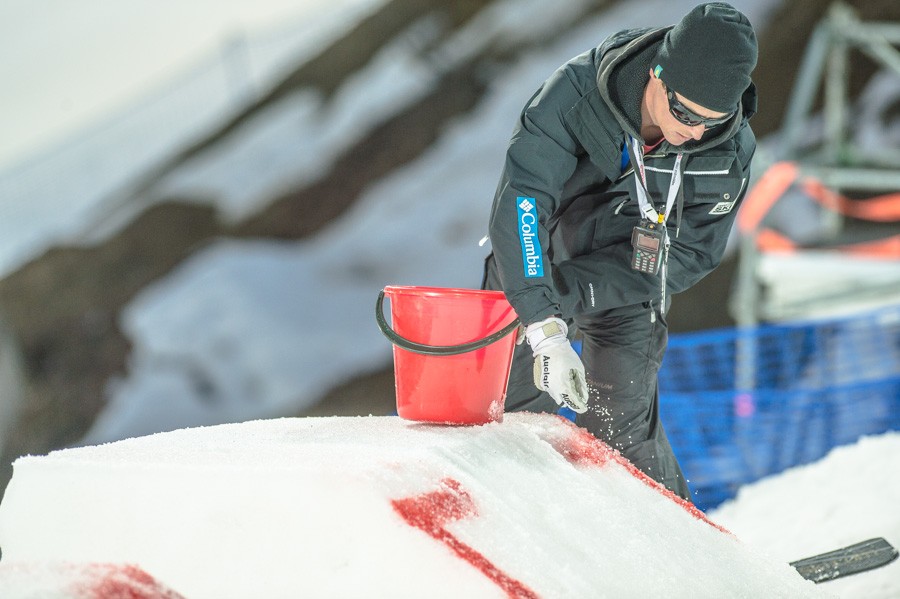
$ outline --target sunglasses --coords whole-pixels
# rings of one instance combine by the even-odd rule
[[[685,106],[682,102],[678,100],[673,91],[663,84],[666,91],[670,113],[680,122],[688,126],[693,127],[702,124],[708,128],[727,122],[734,116],[735,112],[733,112],[721,117],[705,117],[697,114]]]

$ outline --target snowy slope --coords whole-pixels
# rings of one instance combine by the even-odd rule
[[[395,417],[269,420],[180,431],[20,459],[0,511],[0,594],[7,599],[26,597],[27,581],[4,573],[22,563],[133,563],[188,598],[299,597],[468,597],[621,598],[625,597],[794,598],[828,596],[779,559],[773,559],[706,520],[700,512],[642,478],[590,434],[557,416],[508,414],[504,422],[475,427],[448,427],[409,422]]]
[[[18,90],[0,116],[0,268],[0,274],[6,274],[55,244],[74,241],[92,232],[137,179],[173,153],[240,112],[288,70],[309,58],[384,1],[380,0],[306,0],[302,2],[267,0],[259,4],[197,0],[165,6],[146,0],[130,0],[114,3],[92,0],[75,5],[59,0],[28,7],[24,1],[0,5],[0,53],[18,59],[0,61],[0,75]],[[58,109],[70,102],[72,110]]]
[[[121,0],[112,4],[103,0],[82,0],[76,4],[63,0],[45,0],[37,4],[26,0],[8,0],[0,5],[0,76],[15,93],[6,94],[0,119],[0,172],[39,156],[70,138],[94,132],[98,124],[109,126],[109,116],[145,104],[161,90],[176,91],[185,71],[219,70],[218,86],[207,90],[210,101],[219,93],[232,102],[241,93],[255,91],[271,78],[273,67],[283,66],[322,46],[334,33],[333,24],[345,25],[354,21],[346,9],[368,10],[382,0],[260,0],[251,3],[238,0],[194,0],[163,4],[149,0]]]

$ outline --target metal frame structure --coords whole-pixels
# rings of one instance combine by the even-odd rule
[[[893,46],[900,45],[900,23],[861,22],[849,6],[839,2],[831,6],[828,16],[816,27],[808,44],[791,96],[786,115],[780,159],[800,161],[806,174],[813,176],[829,187],[836,189],[874,190],[900,189],[900,149],[880,148],[877,154],[854,146],[847,135],[847,118],[849,103],[848,83],[850,66],[849,54],[852,49],[857,49],[880,65],[900,74],[900,51]],[[817,153],[804,152],[802,139],[813,109],[821,82],[824,88],[824,143]]]
[[[851,8],[841,2],[836,2],[815,29],[807,46],[789,101],[777,155],[756,162],[793,161],[799,165],[802,175],[814,177],[832,190],[887,192],[900,190],[900,149],[879,148],[877,154],[855,146],[847,133],[850,101],[848,86],[851,50],[857,49],[880,65],[900,74],[900,51],[893,46],[900,46],[900,23],[880,22],[861,22]],[[760,258],[755,235],[742,235],[736,286],[730,310],[740,327],[754,327],[760,320],[774,316],[761,303],[762,296],[756,276]],[[805,141],[820,89],[824,95],[823,104],[824,135],[821,144],[811,147]],[[828,224],[829,230],[838,231],[842,225],[842,216],[834,211]]]

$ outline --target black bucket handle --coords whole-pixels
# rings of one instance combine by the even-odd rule
[[[385,293],[382,289],[377,298],[375,310],[377,323],[381,331],[394,345],[411,352],[419,354],[445,356],[462,354],[481,349],[505,337],[514,331],[521,325],[518,317],[502,329],[484,338],[464,344],[447,346],[435,346],[418,343],[402,337],[390,327],[385,318],[383,311],[383,305]]]

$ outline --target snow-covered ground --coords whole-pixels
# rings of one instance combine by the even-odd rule
[[[700,514],[640,479],[587,432],[553,415],[512,414],[499,423],[473,427],[430,425],[389,417],[269,420],[184,430],[20,459],[0,511],[0,595],[7,599],[23,599],[48,582],[33,576],[61,561],[73,564],[134,564],[189,599],[245,597],[613,597],[791,597],[889,598],[900,595],[900,564],[817,586],[801,579],[786,562],[876,536],[900,544],[900,485],[889,475],[900,456],[900,433],[868,438],[821,461],[746,488],[736,500],[711,515],[711,521],[735,533],[736,538],[714,527]],[[49,584],[65,585],[69,580],[59,573]],[[109,570],[94,569],[94,576],[108,575]]]
[[[819,462],[791,469],[742,488],[736,498],[710,512],[710,517],[730,530],[751,546],[763,548],[776,559],[793,561],[799,556],[813,555],[875,537],[883,537],[896,547],[900,547],[900,488],[895,473],[900,462],[900,431],[864,438],[852,445],[836,448]],[[820,585],[843,598],[900,598],[900,561],[882,569]]]

